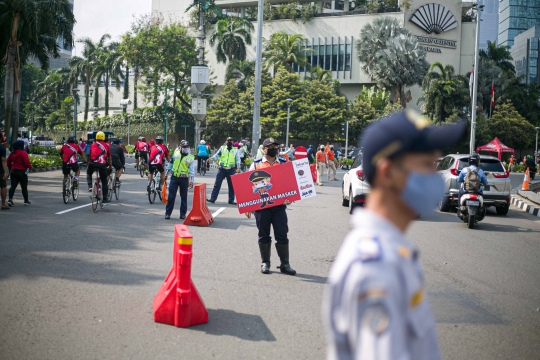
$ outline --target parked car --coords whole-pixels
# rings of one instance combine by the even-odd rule
[[[349,206],[349,211],[351,215],[355,207],[364,205],[368,193],[370,188],[369,184],[365,181],[365,177],[362,166],[362,153],[358,153],[355,158],[350,170],[344,175],[342,185],[342,206]]]
[[[55,142],[51,139],[44,135],[35,135],[37,136],[32,136],[31,143],[32,145],[41,147],[46,148],[55,148],[56,146]]]
[[[484,206],[489,207],[494,206],[499,215],[506,215],[509,209],[510,203],[511,184],[509,174],[505,169],[502,163],[498,158],[490,156],[480,155],[480,161],[479,168],[483,170],[488,181],[488,185],[484,187]],[[444,157],[440,162],[437,167],[438,172],[442,175],[445,183],[445,193],[439,204],[439,211],[446,212],[452,208],[457,207],[459,187],[462,185],[456,181],[462,169],[469,166],[468,162],[469,154],[452,154]]]

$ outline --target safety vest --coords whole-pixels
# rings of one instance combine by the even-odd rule
[[[244,145],[243,148],[243,152],[244,156],[247,156],[248,152],[248,149],[246,145]]]
[[[282,158],[277,158],[275,162],[271,165],[270,162],[266,161],[267,162],[263,162],[261,157],[261,159],[255,160],[255,170],[258,170],[264,168],[275,166],[282,164],[286,162],[286,159]]]
[[[177,149],[174,154],[173,156],[175,157],[173,164],[172,171],[174,176],[177,177],[181,177],[181,175],[188,176],[189,174],[189,168],[195,157],[191,154],[185,155],[182,159],[181,152]]]
[[[226,168],[230,169],[236,165],[236,156],[238,148],[232,147],[230,151],[227,148],[227,146],[222,146],[221,149],[221,153],[219,163],[220,166]]]

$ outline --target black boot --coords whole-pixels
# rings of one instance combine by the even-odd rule
[[[289,245],[282,244],[276,243],[275,245],[278,255],[279,256],[281,261],[281,265],[279,267],[280,271],[283,273],[290,275],[295,275],[296,271],[290,267],[289,260]]]
[[[261,268],[261,273],[265,274],[269,274],[270,272],[270,266],[271,246],[271,242],[264,244],[259,243],[260,252],[262,261]]]

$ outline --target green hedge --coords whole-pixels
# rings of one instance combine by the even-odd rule
[[[54,155],[59,156],[59,152],[61,151],[55,148],[47,148],[36,146],[30,146],[29,148],[29,152],[30,154],[47,155]]]
[[[60,166],[62,165],[62,161],[60,157],[58,156],[53,156],[39,157],[30,155],[29,158],[32,168],[36,169],[40,169],[52,167]]]

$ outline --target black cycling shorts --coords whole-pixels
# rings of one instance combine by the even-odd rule
[[[139,154],[139,156],[140,158],[145,160],[146,163],[148,163],[148,153],[146,152],[142,152],[142,150]]]
[[[137,150],[135,153],[135,159],[138,159],[139,157],[139,153]]]
[[[113,158],[112,163],[112,164],[115,170],[119,170],[123,168],[123,166],[120,160],[114,160]]]
[[[149,167],[149,171],[152,175],[156,169],[159,173],[163,173],[164,169],[164,168],[162,164],[150,164]]]
[[[63,163],[62,167],[62,171],[64,175],[69,175],[72,169],[75,174],[79,169],[79,165],[78,163],[68,164]]]

